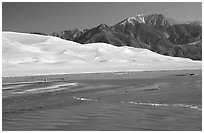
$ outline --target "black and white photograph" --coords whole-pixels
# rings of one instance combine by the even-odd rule
[[[202,2],[148,2],[102,1],[60,2],[55,1],[45,2],[14,2],[6,1],[2,3],[2,131],[202,131]]]

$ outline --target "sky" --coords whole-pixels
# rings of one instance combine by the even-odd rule
[[[156,13],[161,14],[179,21],[187,22],[188,21],[202,21],[202,2],[143,2],[112,2],[114,3],[107,2],[103,3],[99,2],[78,2],[74,3],[68,2],[15,2],[2,2],[2,30],[5,31],[28,32],[34,32],[49,33],[77,28],[83,29],[88,28],[96,27],[100,24],[104,23],[111,26],[129,17],[134,16],[141,14],[147,15]]]

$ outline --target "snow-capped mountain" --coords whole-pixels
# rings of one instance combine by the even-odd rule
[[[59,37],[63,39],[74,41],[82,44],[93,43],[101,42],[111,44],[115,46],[129,46],[137,48],[145,48],[163,55],[167,55],[177,57],[183,57],[190,58],[194,60],[202,60],[202,25],[196,21],[188,23],[178,23],[172,19],[161,14],[141,15],[137,15],[129,17],[118,23],[112,26],[109,26],[105,24],[101,24],[95,27],[89,29],[81,30],[78,29],[61,31],[52,33],[50,35]],[[194,45],[189,46],[188,44],[196,42],[201,42]]]
[[[71,73],[90,72],[125,71],[164,70],[193,69],[201,69],[201,61],[194,61],[190,59],[177,57],[173,57],[161,55],[151,51],[147,49],[130,47],[126,46],[120,47],[115,46],[105,43],[92,43],[84,45],[71,41],[58,38],[58,37],[31,34],[12,32],[2,32],[2,62],[3,76],[12,76],[35,75],[42,74]]]
[[[115,25],[126,25],[127,23],[130,24],[135,25],[135,23],[145,23],[145,19],[143,15],[144,14],[140,14],[140,15],[133,16],[126,19],[122,21]]]

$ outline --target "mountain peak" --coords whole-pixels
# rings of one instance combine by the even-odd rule
[[[127,20],[129,23],[133,23],[133,19],[134,20],[140,23],[145,23],[144,17],[143,14],[138,14],[140,15],[135,15],[137,16],[127,18]]]
[[[127,23],[130,24],[134,25],[136,23],[145,23],[145,19],[143,14],[139,14],[139,15],[134,16],[126,18],[126,19],[122,21],[115,25],[126,25]]]
[[[156,27],[161,27],[159,28],[164,27],[168,27],[172,24],[170,23],[168,18],[162,14],[151,14],[153,15],[149,15],[145,16],[145,20],[146,24]]]
[[[101,24],[97,27],[101,28],[105,28],[109,26],[105,24]]]

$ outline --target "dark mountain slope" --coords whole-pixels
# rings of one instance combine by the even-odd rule
[[[75,41],[79,43],[84,44],[89,43],[102,42],[110,44],[117,46],[130,46],[140,48],[149,48],[149,46],[144,43],[141,42],[136,40],[135,38],[127,34],[121,32],[117,32],[111,27],[104,24],[102,24],[98,26],[89,30],[85,33],[74,40]]]
[[[190,58],[194,60],[202,60],[202,41],[198,41],[196,42],[190,43],[186,45],[179,45],[173,49],[175,49],[175,56],[179,57],[183,57]]]
[[[76,28],[72,30],[61,31],[59,32],[54,32],[50,34],[50,35],[54,36],[59,37],[66,40],[72,40],[73,42],[74,39],[82,34],[88,30],[86,29],[84,30],[80,30]]]

